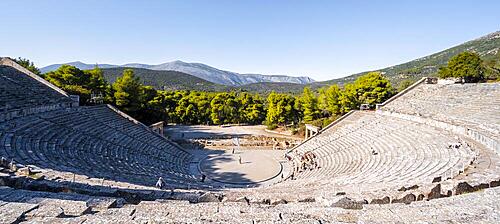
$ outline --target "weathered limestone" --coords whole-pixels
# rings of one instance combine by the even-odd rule
[[[369,203],[372,204],[388,204],[390,203],[390,199],[387,195],[386,197],[384,197],[380,199],[371,199],[373,200]]]
[[[9,202],[1,206],[0,207],[0,223],[15,223],[22,220],[23,216],[27,213],[39,207],[39,205],[22,203]]]
[[[408,194],[401,198],[397,199],[393,199],[391,203],[400,203],[409,204],[415,201],[416,201],[417,197],[413,194],[412,193]]]
[[[427,198],[430,199],[434,199],[442,197],[441,188],[441,184],[437,184],[434,188],[433,187],[429,193],[428,192]]]
[[[367,204],[366,203],[358,201],[353,200],[347,197],[344,197],[331,205],[334,207],[339,207],[345,209],[361,209],[363,208],[363,204]]]
[[[454,191],[456,195],[467,193],[475,191],[475,188],[466,182],[461,182],[455,187]]]
[[[198,202],[218,202],[222,201],[222,195],[218,195],[210,192],[207,192],[203,194],[198,198]]]

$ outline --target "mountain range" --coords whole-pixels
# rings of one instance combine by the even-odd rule
[[[152,65],[135,63],[121,65],[101,64],[97,64],[101,68],[116,68],[120,67],[137,68],[161,71],[175,71],[184,73],[218,84],[230,86],[238,86],[255,83],[268,82],[281,82],[301,84],[307,84],[315,81],[309,77],[305,76],[296,77],[283,75],[273,75],[251,74],[239,74],[239,73],[222,70],[200,63],[189,63],[177,60],[178,61],[174,61],[156,65]],[[74,62],[64,63],[65,64],[71,65],[83,70],[95,68],[95,64],[88,64],[78,61]],[[40,69],[42,73],[44,73],[55,70],[64,64],[53,64]]]
[[[145,84],[161,89],[169,90],[174,89],[189,89],[211,91],[218,91],[239,90],[264,93],[274,90],[278,92],[295,93],[300,93],[306,85],[315,89],[334,84],[342,85],[355,79],[368,71],[350,75],[345,77],[326,81],[317,82],[307,77],[271,76],[256,74],[242,74],[221,70],[199,63],[188,63],[180,61],[175,61],[158,65],[136,64],[115,65],[105,64],[98,64],[103,69],[106,79],[111,82],[123,71],[124,67],[134,68],[135,72]],[[444,66],[451,57],[463,51],[471,51],[480,55],[483,60],[488,72],[498,77],[500,70],[500,30],[481,37],[433,54],[401,64],[376,70],[382,72],[396,88],[403,80],[415,81],[425,76],[436,76],[439,67]],[[79,62],[66,63],[82,69],[91,69],[96,65]],[[62,64],[56,64],[41,68],[42,73],[56,69]]]

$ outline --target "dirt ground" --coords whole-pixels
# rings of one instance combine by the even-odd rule
[[[237,137],[242,138],[252,136],[262,136],[271,137],[292,139],[296,139],[301,140],[298,137],[289,135],[282,134],[278,134],[265,131],[266,126],[262,125],[231,126],[217,126],[195,125],[187,126],[189,125],[169,125],[165,127],[165,134],[173,140],[184,139],[212,139],[235,138]]]

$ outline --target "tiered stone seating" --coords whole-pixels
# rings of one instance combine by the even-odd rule
[[[489,138],[498,139],[499,127],[499,84],[435,85],[421,85],[386,105],[378,112],[356,112],[295,148],[289,153],[295,166],[294,178],[273,185],[247,189],[228,189],[221,192],[221,197],[195,190],[168,192],[150,189],[161,175],[166,181],[167,188],[210,188],[193,175],[192,155],[161,136],[150,131],[147,127],[106,105],[90,107],[73,107],[73,102],[66,96],[9,67],[0,65],[0,156],[23,166],[28,165],[36,171],[42,171],[43,179],[36,175],[23,177],[10,171],[3,160],[0,169],[0,184],[34,190],[39,192],[0,187],[0,223],[52,223],[67,222],[84,223],[175,222],[197,223],[206,222],[222,222],[237,223],[310,221],[323,223],[334,222],[422,222],[447,221],[468,222],[472,221],[493,222],[499,219],[500,158],[487,153],[469,136],[440,126],[411,120],[391,113],[423,117],[484,132]],[[315,155],[316,168],[299,171],[301,159],[304,154]],[[185,201],[200,202],[205,195],[207,203],[192,204]],[[348,211],[338,208],[344,206],[360,209]],[[340,197],[349,201],[343,205],[338,201]],[[406,201],[415,203],[408,205],[399,204]],[[104,179],[114,186],[104,185]],[[166,201],[162,199],[177,199],[177,201]],[[69,191],[81,194],[62,193]]]
[[[144,126],[132,122],[105,106],[70,108],[16,119],[0,124],[0,156],[14,160],[19,163],[34,165],[42,169],[50,169],[54,172],[63,171],[91,177],[149,186],[153,186],[159,176],[163,176],[170,186],[181,187],[186,187],[186,181],[194,183],[194,177],[189,174],[188,167],[190,159],[190,154],[174,145],[162,137],[153,133]]]
[[[12,67],[8,66],[0,65],[0,114],[5,114],[10,111],[20,110],[24,108],[51,107],[51,106],[55,109],[68,106],[73,102],[69,97],[65,96],[58,92]],[[1,115],[0,120],[5,119]]]
[[[122,202],[115,198],[99,197],[95,197],[72,193],[61,193],[42,192],[14,189],[2,186],[0,189],[0,223],[17,223],[26,220],[49,218],[53,218],[76,217],[115,207]]]
[[[250,204],[235,202],[190,204],[186,201],[144,201],[136,205],[130,204],[121,205],[108,199],[84,197],[71,194],[40,193],[27,191],[0,188],[0,222],[5,223],[205,223],[209,222],[218,223],[353,223],[436,223],[497,223],[500,216],[500,188],[494,188],[479,192],[428,201],[415,202],[409,205],[401,204],[364,205],[356,210],[346,210],[336,205],[327,207],[317,202],[307,202],[272,205],[258,204]],[[12,198],[21,198],[19,202],[12,202]],[[3,195],[7,195],[6,200],[1,200]]]
[[[268,187],[246,190],[242,190],[240,196],[244,195],[250,191],[263,198],[283,197],[289,200],[300,200],[306,197],[314,197],[320,195],[329,197],[339,192],[346,192],[354,194],[361,194],[361,198],[367,198],[376,192],[393,192],[398,193],[397,189],[406,186],[418,185],[421,189],[426,185],[431,185],[434,178],[439,177],[443,179],[452,178],[465,170],[477,155],[464,141],[459,139],[452,133],[429,126],[371,112],[361,112],[357,111],[340,123],[324,131],[293,150],[290,154],[297,160],[308,151],[315,154],[319,168],[295,172],[295,180],[287,181]],[[458,148],[449,147],[449,145],[460,142],[462,146]]]
[[[450,170],[456,174],[473,160],[474,155],[470,149],[464,146],[458,149],[448,148],[448,144],[457,141],[448,133],[443,133],[429,126],[410,123],[406,121],[384,116],[375,115],[367,112],[359,121],[349,125],[328,130],[297,149],[298,154],[308,151],[317,153],[320,169],[300,173],[297,177],[304,178],[313,176],[322,178],[335,177],[335,182],[343,182],[347,184],[353,184],[368,183],[372,185],[376,183],[387,185],[395,184],[399,185],[403,183],[407,184],[425,182],[431,182],[434,177],[446,175]],[[378,155],[372,155],[373,149]]]
[[[421,84],[416,87],[407,93],[392,101],[380,109],[384,111],[394,112],[430,118],[434,120],[441,121],[451,124],[467,127],[486,133],[490,133],[494,137],[500,139],[500,113],[497,112],[500,110],[500,83],[482,83],[480,84],[449,84],[445,85],[437,84]]]

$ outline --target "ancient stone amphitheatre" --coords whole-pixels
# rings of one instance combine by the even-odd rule
[[[146,126],[109,105],[81,106],[65,92],[28,71],[8,58],[2,58],[0,68],[0,151],[1,161],[0,184],[0,223],[169,223],[293,223],[297,222],[312,223],[350,222],[373,223],[400,222],[427,222],[492,223],[500,221],[500,93],[500,83],[460,84],[438,84],[435,79],[424,78],[371,111],[352,111],[322,130],[316,135],[286,150],[238,149],[233,153],[230,147],[208,150],[178,144],[152,131]],[[162,190],[154,187],[160,176],[166,184]],[[189,138],[189,130],[182,137]]]

